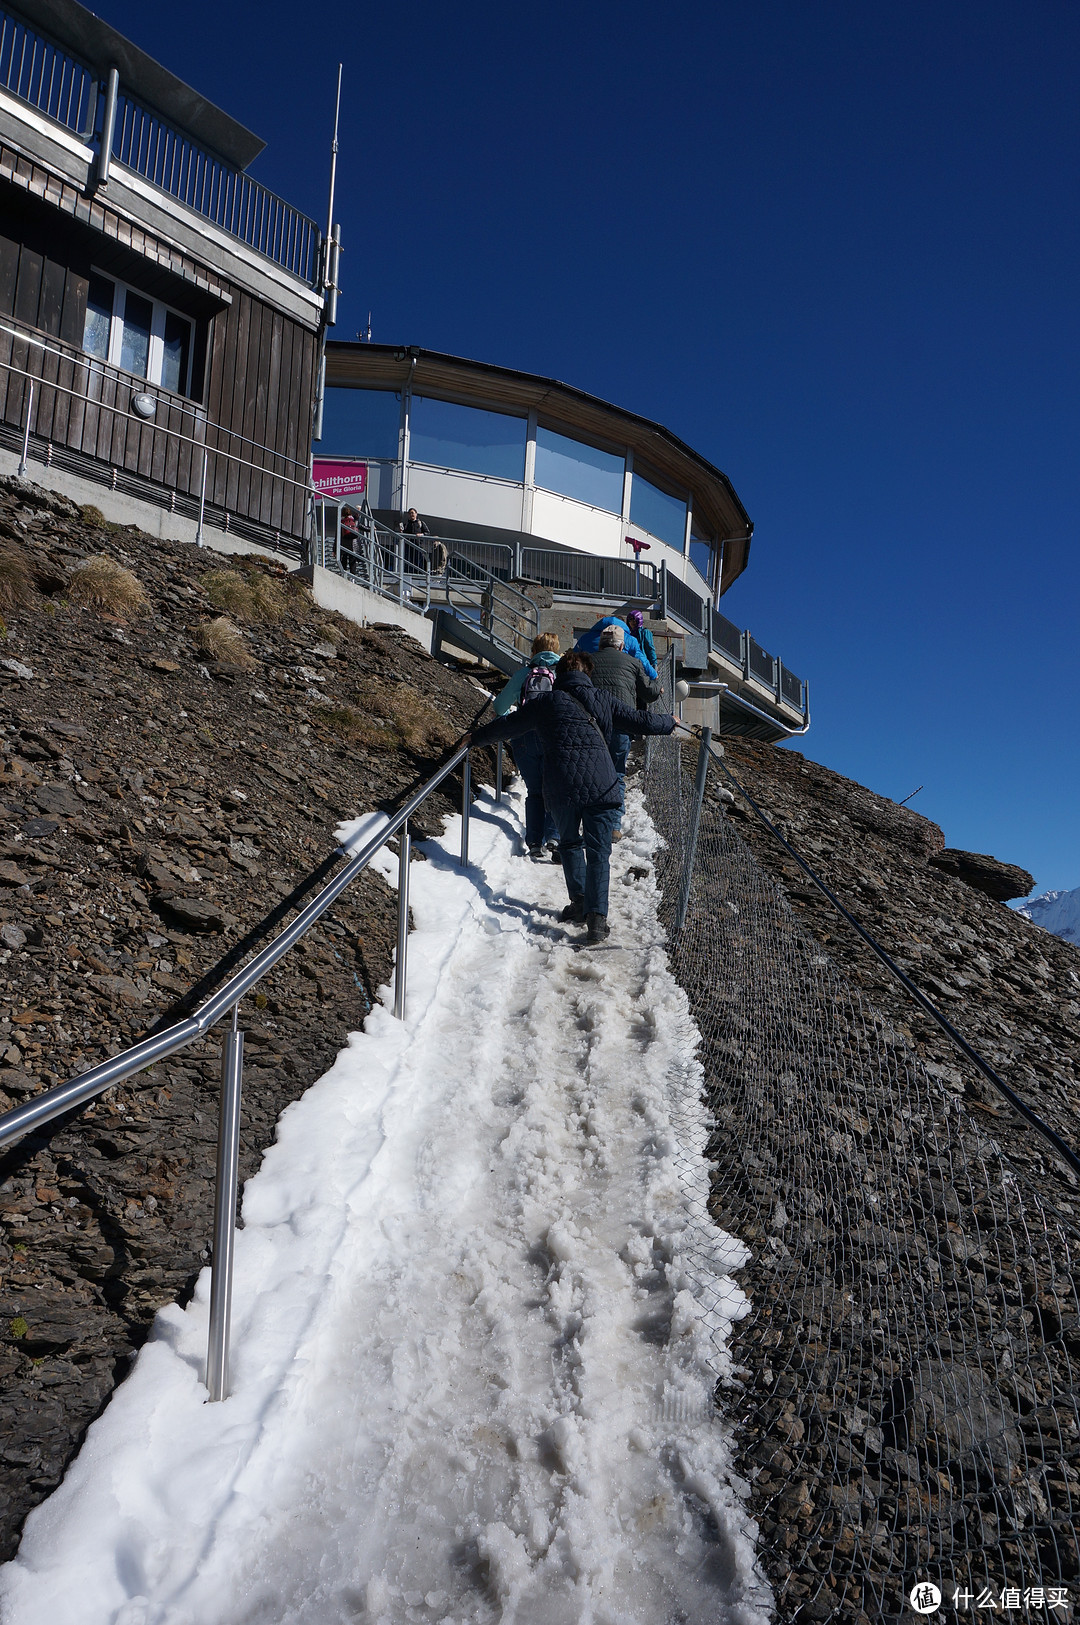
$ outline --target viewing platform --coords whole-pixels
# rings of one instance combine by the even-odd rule
[[[456,590],[470,573],[510,587],[537,603],[540,630],[556,630],[565,647],[600,616],[640,608],[660,647],[675,646],[679,670],[691,687],[683,715],[728,734],[773,741],[803,733],[809,725],[808,685],[720,612],[717,602],[747,566],[753,525],[728,477],[663,426],[552,379],[413,347],[331,341],[327,345],[322,423],[313,464],[324,559],[337,560],[344,539],[346,565],[384,593],[396,581],[399,600],[429,612],[441,595],[447,611],[467,621],[460,599],[432,567],[433,543],[441,542],[451,560]],[[339,533],[341,511],[367,504],[377,538],[349,560],[349,543]],[[419,545],[396,541],[408,510],[416,509],[427,530]]]

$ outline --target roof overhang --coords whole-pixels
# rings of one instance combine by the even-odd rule
[[[169,71],[76,0],[4,0],[9,7],[25,18],[30,27],[46,34],[89,67],[103,75],[116,66],[123,87],[233,166],[243,170],[264,150],[266,143]]]
[[[724,543],[723,592],[745,570],[754,526],[727,476],[662,425],[557,380],[416,347],[333,340],[327,344],[327,384],[362,384],[372,388],[399,389],[408,381],[412,390],[499,410],[526,414],[531,410],[587,437],[632,448],[635,458],[680,489],[693,490],[695,516]]]

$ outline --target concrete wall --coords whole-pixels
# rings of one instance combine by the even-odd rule
[[[433,635],[433,622],[414,610],[395,604],[363,587],[319,566],[315,566],[313,572],[313,593],[316,601],[322,608],[339,613],[356,624],[367,625],[374,623],[389,624],[402,627],[430,654]]]

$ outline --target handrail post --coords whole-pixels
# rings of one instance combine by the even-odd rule
[[[394,1017],[402,1021],[405,1017],[409,910],[409,890],[411,843],[408,820],[402,826],[399,836],[398,881],[398,931],[395,976],[395,992]]]
[[[237,1030],[238,1005],[233,1005],[233,1026],[223,1037],[211,1292],[206,1384],[211,1402],[228,1397],[229,1383],[229,1350],[233,1262],[238,1184],[238,1163],[244,1034]]]
[[[199,506],[199,514],[196,538],[196,545],[200,547],[204,545],[203,537],[206,493],[208,462],[208,449],[204,446],[203,451]]]
[[[496,804],[501,803],[503,795],[503,770],[504,766],[503,743],[500,739],[497,743],[496,755],[495,800]]]
[[[26,476],[28,464],[28,452],[31,421],[33,410],[35,378],[30,377],[28,390],[26,419],[20,464],[18,470],[18,477],[22,478]]]
[[[701,731],[693,805],[683,871],[675,930],[676,937],[681,934],[687,914],[700,820],[707,774],[712,733],[709,728],[703,727]]]
[[[460,864],[463,868],[468,866],[469,858],[469,826],[471,803],[471,775],[470,758],[467,752],[463,762],[462,829]]]

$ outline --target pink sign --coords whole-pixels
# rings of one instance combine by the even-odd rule
[[[312,479],[316,491],[326,498],[335,499],[348,496],[364,496],[367,484],[367,465],[363,463],[317,460],[313,461]]]

